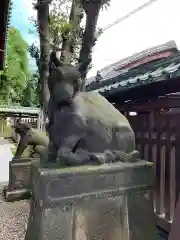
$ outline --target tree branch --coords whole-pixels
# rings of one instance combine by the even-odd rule
[[[86,13],[86,24],[84,34],[83,33],[82,46],[80,52],[79,59],[79,63],[83,62],[86,63],[82,69],[80,69],[81,75],[83,80],[82,83],[82,87],[81,89],[83,90],[85,86],[85,79],[87,74],[88,68],[89,65],[91,61],[87,61],[87,59],[91,59],[91,55],[92,49],[94,45],[95,41],[95,34],[97,23],[98,18],[100,10],[102,5],[101,6],[102,1],[92,1],[94,0],[89,1],[85,0],[83,4],[83,8]]]
[[[50,47],[49,43],[46,39],[50,38],[49,37],[49,1],[45,0],[42,3],[42,0],[38,0],[37,4],[38,3],[40,7],[38,8],[37,13],[38,24],[40,35],[40,53],[39,70],[41,85],[41,96],[43,100],[43,107],[44,113],[46,113],[49,99],[49,93],[47,81],[48,80],[49,68],[49,59]],[[44,36],[46,37],[41,37]]]
[[[69,22],[72,26],[72,34],[71,39],[66,38],[66,33],[64,36],[62,33],[63,44],[62,42],[62,47],[61,60],[65,62],[69,62],[72,56],[74,50],[73,47],[73,40],[74,42],[77,37],[79,33],[80,35],[81,29],[80,24],[84,14],[83,15],[83,10],[81,2],[81,0],[72,0],[72,4],[70,13]]]
[[[47,3],[48,5],[52,3],[53,0],[40,0],[38,1],[40,2],[33,4],[35,9],[38,10],[40,7],[44,7]]]

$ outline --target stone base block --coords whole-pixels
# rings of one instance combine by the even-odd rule
[[[36,162],[40,160],[38,159],[19,159],[21,160],[17,160],[9,162],[9,182],[8,186],[4,188],[4,193],[6,201],[12,201],[24,199],[29,198],[29,197],[31,194],[31,166],[32,162]]]
[[[9,192],[8,187],[6,187],[4,188],[4,192],[5,200],[8,202],[18,201],[20,200],[29,199],[31,196],[31,191],[32,190],[28,189],[23,188],[25,189],[15,190],[10,191]]]
[[[153,173],[152,163],[141,161],[135,163],[117,163],[95,167],[90,166],[62,169],[42,169],[35,165],[32,168],[33,183],[32,184],[32,196],[30,204],[30,213],[25,240],[55,240],[59,239],[68,240],[143,240],[156,240],[156,234],[155,219],[153,207],[152,193]]]

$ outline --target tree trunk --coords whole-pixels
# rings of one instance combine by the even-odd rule
[[[100,1],[96,3],[92,2],[85,2],[82,6],[82,1],[80,0],[73,0],[71,10],[69,21],[72,25],[74,30],[73,35],[74,33],[74,38],[79,34],[81,30],[80,25],[83,15],[83,9],[86,13],[86,25],[82,41],[82,45],[78,62],[81,64],[79,69],[81,73],[82,81],[81,91],[82,90],[84,90],[87,71],[90,63],[91,62],[87,60],[91,58],[90,57],[95,38],[95,32],[98,18],[101,7],[101,1]],[[62,46],[63,52],[62,50],[61,59],[64,63],[68,63],[70,60],[72,56],[73,52],[73,44],[72,40],[66,39],[64,39]]]
[[[50,45],[48,40],[49,38],[49,5],[47,1],[45,0],[37,0],[38,2],[38,8],[37,12],[38,18],[39,27],[40,41],[40,55],[39,70],[41,86],[41,96],[43,104],[43,110],[45,116],[47,112],[48,103],[49,99],[49,91],[47,82],[49,73],[49,61]],[[47,3],[44,2],[46,1]]]
[[[90,60],[88,63],[87,58],[88,60],[91,56],[91,54],[95,39],[95,34],[97,23],[98,18],[101,7],[102,6],[100,2],[94,3],[96,2],[87,2],[83,4],[83,8],[86,13],[86,23],[84,35],[83,34],[82,47],[80,53],[79,59],[79,63],[87,63],[86,66],[83,67],[81,71],[82,80],[83,80],[81,89],[84,90],[85,86],[86,75],[87,73],[89,63],[90,65]]]
[[[65,63],[69,63],[72,57],[73,53],[73,39],[76,38],[77,35],[80,34],[81,29],[80,26],[81,21],[83,17],[83,10],[81,2],[81,0],[72,0],[71,12],[70,13],[69,22],[72,24],[73,28],[72,38],[71,39],[67,39],[63,37],[62,50],[63,48],[61,55],[61,61],[63,61]]]

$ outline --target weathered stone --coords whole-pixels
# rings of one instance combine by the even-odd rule
[[[22,155],[26,149],[30,146],[32,147],[31,151],[29,153],[31,158],[35,153],[39,154],[39,156],[44,155],[46,150],[48,146],[49,140],[47,136],[43,133],[39,131],[36,129],[32,128],[30,124],[18,122],[14,127],[13,129],[16,134],[19,134],[20,140],[15,154],[14,157],[15,160],[19,160]]]
[[[26,236],[25,240],[54,240],[58,239],[69,240],[83,240],[92,239],[96,240],[100,239],[107,240],[145,240],[152,240],[156,239],[155,224],[151,189],[153,180],[153,170],[151,162],[139,161],[136,163],[115,163],[107,165],[95,166],[88,166],[72,168],[56,169],[47,169],[39,168],[36,163],[32,167],[32,184],[33,194],[30,205],[31,208]]]
[[[20,159],[22,160],[13,161],[9,162],[9,190],[15,190],[19,189],[26,188],[30,187],[31,181],[31,172],[30,174],[31,166],[31,159]]]
[[[90,164],[93,165],[116,162],[117,161],[130,162],[137,158],[138,153],[135,149],[135,135],[126,117],[117,110],[106,98],[99,94],[94,92],[86,92],[80,91],[80,87],[82,84],[82,80],[80,77],[80,73],[77,68],[71,65],[67,64],[58,63],[58,59],[54,59],[52,62],[53,67],[50,72],[48,79],[48,83],[50,95],[47,114],[49,122],[46,128],[48,132],[49,139],[48,152],[48,163],[54,163],[63,158],[67,165],[73,166]]]
[[[7,201],[18,200],[22,199],[27,198],[30,196],[31,188],[31,167],[32,161],[36,161],[35,162],[39,161],[39,159],[19,159],[21,160],[11,161],[9,163],[9,183],[7,187],[5,187],[4,191],[5,197]]]

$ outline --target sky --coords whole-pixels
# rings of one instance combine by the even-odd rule
[[[122,22],[112,27],[104,32],[99,39],[93,51],[93,64],[94,66],[88,74],[88,77],[95,75],[97,71],[106,66],[125,57],[129,56],[135,53],[156,45],[165,43],[170,40],[175,40],[175,41],[180,49],[179,19],[180,1],[178,0],[158,0],[150,6],[139,12]],[[12,19],[11,23],[20,30],[22,35],[29,44],[38,39],[36,37],[28,32],[31,25],[28,18],[36,15],[36,12],[34,11],[30,0],[14,0],[14,9],[12,15]],[[98,26],[102,28],[113,22],[148,1],[149,0],[111,0],[111,6],[99,14]]]
[[[31,0],[13,0],[13,5],[11,21],[11,25],[12,25],[20,30],[21,34],[25,40],[29,45],[35,42],[35,43],[38,42],[38,36],[37,36],[34,34],[30,33],[30,29],[33,30],[34,30],[29,18],[37,16],[36,15],[36,11],[33,9]],[[30,62],[30,66],[33,71],[34,69],[35,71],[36,67],[35,61],[30,58],[30,56],[29,55]]]
[[[31,1],[23,0],[13,0],[13,7],[11,21],[11,25],[18,28],[20,31],[24,39],[29,43],[35,42],[34,41],[35,35],[29,33],[29,29],[33,28],[31,22],[30,24],[29,18],[34,15],[35,15],[35,11],[33,10]]]

